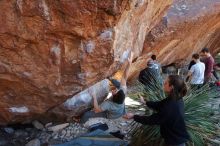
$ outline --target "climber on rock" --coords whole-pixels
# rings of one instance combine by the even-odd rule
[[[130,66],[132,62],[133,54],[133,52],[131,52],[128,59],[126,61],[126,67],[124,71],[120,82],[115,79],[109,78],[109,79],[114,86],[115,87],[111,90],[112,94],[112,97],[109,98],[99,105],[97,100],[96,95],[93,90],[89,90],[89,94],[93,97],[93,101],[94,109],[83,114],[82,119],[81,117],[80,123],[84,123],[91,118],[97,117],[101,117],[109,119],[114,119],[118,118],[122,116],[126,113],[125,108],[125,102],[124,104],[126,94],[127,92],[127,86],[126,84],[128,76]]]

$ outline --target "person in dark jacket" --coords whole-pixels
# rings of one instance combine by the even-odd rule
[[[155,85],[159,82],[162,86],[163,82],[162,78],[160,72],[160,71],[157,64],[156,66],[153,60],[149,60],[147,63],[147,67],[143,70],[140,73],[138,78],[139,82],[140,82],[147,87],[151,89],[154,89]]]
[[[164,90],[167,94],[168,96],[164,100],[156,102],[147,101],[146,103],[144,100],[142,96],[141,101],[145,103],[148,107],[153,109],[154,110],[158,112],[156,113],[155,113],[150,116],[145,116],[135,115],[132,113],[127,113],[124,117],[128,119],[134,119],[134,121],[144,124],[149,125],[160,125],[160,131],[161,135],[164,139],[167,146],[184,146],[187,141],[190,138],[188,133],[187,132],[185,123],[184,118],[184,103],[182,97],[186,95],[187,89],[185,82],[177,75],[169,75],[164,84]]]
[[[189,65],[188,68],[188,72],[190,70],[192,66],[196,64],[197,63],[193,60],[191,60]],[[188,82],[190,78],[189,77],[188,75],[186,78],[186,82]]]

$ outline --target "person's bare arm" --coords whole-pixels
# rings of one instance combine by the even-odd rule
[[[102,111],[99,105],[98,106],[98,102],[95,94],[90,90],[89,91],[90,96],[91,95],[93,99],[94,111],[96,113],[102,112]]]
[[[192,76],[192,72],[190,70],[187,75],[189,78]]]
[[[187,77],[187,82],[191,80],[194,70],[195,71],[194,67],[195,67],[193,64],[188,72]]]

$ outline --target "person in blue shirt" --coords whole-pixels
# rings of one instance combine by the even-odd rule
[[[154,68],[156,68],[160,74],[161,73],[162,73],[161,65],[157,60],[157,56],[153,54],[151,57],[152,61],[153,59],[154,64]]]

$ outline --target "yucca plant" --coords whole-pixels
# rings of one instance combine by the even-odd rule
[[[218,53],[215,57],[215,61],[216,63],[220,63],[220,53]]]
[[[185,108],[185,120],[188,132],[191,137],[191,141],[189,141],[189,145],[201,146],[205,145],[205,140],[214,135],[216,130],[215,124],[210,114],[212,110],[210,105],[208,103],[209,99],[216,96],[216,92],[215,88],[212,88],[206,85],[201,88],[197,90],[198,89],[189,89],[187,94],[184,98]],[[158,146],[164,143],[159,131],[159,126],[153,126],[143,125],[132,121],[130,133],[132,138],[131,141],[131,145],[140,146],[145,146],[143,145],[152,146]],[[129,97],[136,99],[138,98],[138,94],[142,94],[142,96],[147,97],[148,100],[151,101],[161,100],[165,98],[165,94],[163,91],[162,85],[156,80],[155,84],[149,87],[144,85],[140,83],[136,83],[136,88],[137,93],[131,93]],[[157,79],[157,77],[153,75],[154,78]]]

